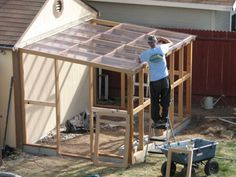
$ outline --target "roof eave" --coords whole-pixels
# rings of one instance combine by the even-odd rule
[[[230,6],[224,5],[213,5],[209,4],[191,3],[176,2],[164,1],[144,0],[135,0],[137,1],[129,0],[89,0],[87,1],[102,2],[118,3],[129,4],[146,5],[156,6],[171,7],[185,8],[196,9],[209,10],[226,11],[232,11],[234,5]]]

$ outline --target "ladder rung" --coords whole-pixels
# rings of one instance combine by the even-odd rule
[[[157,141],[162,142],[166,142],[168,140],[166,138],[162,138],[155,136],[151,137],[150,136],[150,141]]]

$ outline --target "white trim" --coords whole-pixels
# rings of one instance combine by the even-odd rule
[[[233,6],[232,10],[235,11],[236,7],[236,0],[233,5]]]
[[[187,8],[196,9],[209,10],[226,11],[230,11],[234,8],[235,10],[236,6],[236,3],[232,4],[232,6],[222,5],[201,4],[199,3],[192,3],[174,2],[167,1],[153,0],[116,0],[87,0],[90,1],[99,2],[116,3],[130,4],[143,5],[157,6],[172,7]]]

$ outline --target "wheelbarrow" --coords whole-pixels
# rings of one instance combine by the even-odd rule
[[[195,177],[195,169],[196,169],[201,165],[205,165],[204,169],[205,173],[207,176],[218,173],[219,169],[219,165],[217,161],[213,160],[215,156],[216,146],[218,143],[216,142],[203,139],[199,138],[195,138],[193,139],[164,144],[159,147],[166,157],[168,156],[168,149],[171,148],[191,148],[193,151],[192,166],[191,177]],[[171,163],[170,176],[174,176],[176,171],[176,164],[180,164],[184,166],[181,172],[181,177],[185,177],[186,176],[188,160],[188,155],[183,153],[175,153],[175,151],[172,155]],[[161,172],[164,177],[166,173],[167,164],[167,161],[166,161],[162,164],[161,168]]]

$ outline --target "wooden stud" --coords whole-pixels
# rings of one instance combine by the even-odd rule
[[[128,112],[130,116],[130,132],[128,154],[128,163],[131,164],[132,164],[133,158],[133,139],[134,127],[134,123],[133,106],[133,75],[128,75],[127,78],[127,85],[128,83],[127,90],[128,99],[127,102]]]
[[[95,105],[97,102],[97,69],[95,68],[93,68],[93,101]]]
[[[55,80],[55,94],[56,110],[56,128],[57,144],[57,151],[60,155],[60,118],[61,120],[60,113],[60,97],[59,80],[59,75],[58,62],[55,58],[54,60],[54,64]]]
[[[115,115],[119,117],[123,117],[127,115],[129,113],[125,110],[114,109],[108,108],[94,107],[93,105],[92,110],[94,112],[95,112],[99,113],[103,115],[106,115],[111,116],[115,114]]]
[[[95,138],[95,142],[94,157],[95,163],[99,162],[98,161],[99,153],[99,142],[100,128],[100,114],[97,114],[96,121],[96,129]]]
[[[89,67],[89,88],[88,86],[89,90],[89,108],[90,122],[90,126],[89,124],[90,128],[90,154],[93,155],[94,151],[94,126],[93,113],[92,108],[94,104],[93,95],[93,86],[94,88],[93,81],[93,67]]]
[[[42,106],[54,107],[57,105],[54,103],[42,101],[30,100],[24,100],[25,105],[26,104],[30,104]]]
[[[182,122],[183,116],[183,81],[178,87],[178,116],[179,120],[181,120]],[[184,67],[183,69],[184,55],[184,51],[182,47],[179,51],[179,78],[180,80],[183,76],[183,71]]]
[[[139,121],[139,145],[138,149],[141,150],[143,150],[144,146],[144,139],[143,141],[144,135],[144,108],[138,113]],[[139,73],[139,105],[142,105],[144,102],[144,69],[142,69]]]
[[[21,82],[23,82],[20,77],[21,76],[20,71],[20,59],[19,52],[20,51],[16,50],[12,52],[13,69],[14,85],[14,96],[15,120],[15,124],[18,125],[18,126],[16,126],[16,147],[18,148],[22,148],[23,138],[23,133],[22,126],[19,126],[20,125],[22,125],[22,106],[21,104],[23,99],[21,93],[22,88],[21,86]],[[0,125],[2,125],[1,123],[0,121]],[[0,162],[1,164],[1,159]],[[1,121],[1,117],[0,119]]]
[[[20,66],[20,72],[21,88],[21,93],[22,97],[21,98],[22,114],[22,126],[23,132],[22,130],[23,136],[22,134],[23,138],[23,144],[26,144],[27,142],[27,138],[26,123],[25,107],[24,101],[25,97],[25,91],[24,76],[24,67],[23,54],[22,50],[19,50],[19,54]]]
[[[171,90],[170,98],[171,97],[170,103],[169,114],[170,122],[172,125],[173,128],[174,126],[174,88],[172,89]],[[175,66],[174,68],[175,53],[172,53],[169,58],[170,65],[169,68],[170,80],[170,84],[173,85],[174,81],[174,70]]]
[[[193,53],[192,48],[193,46],[192,41],[187,47],[187,71],[190,75],[190,78],[187,80],[186,85],[186,113],[190,115],[191,114],[191,110],[192,96],[192,55]]]
[[[91,23],[95,23],[100,25],[113,26],[119,25],[121,23],[107,20],[95,19],[91,19],[91,21],[90,19]]]
[[[138,113],[142,110],[143,110],[148,106],[150,105],[150,98],[148,99],[143,103],[135,108],[133,111],[133,113],[134,115]]]

